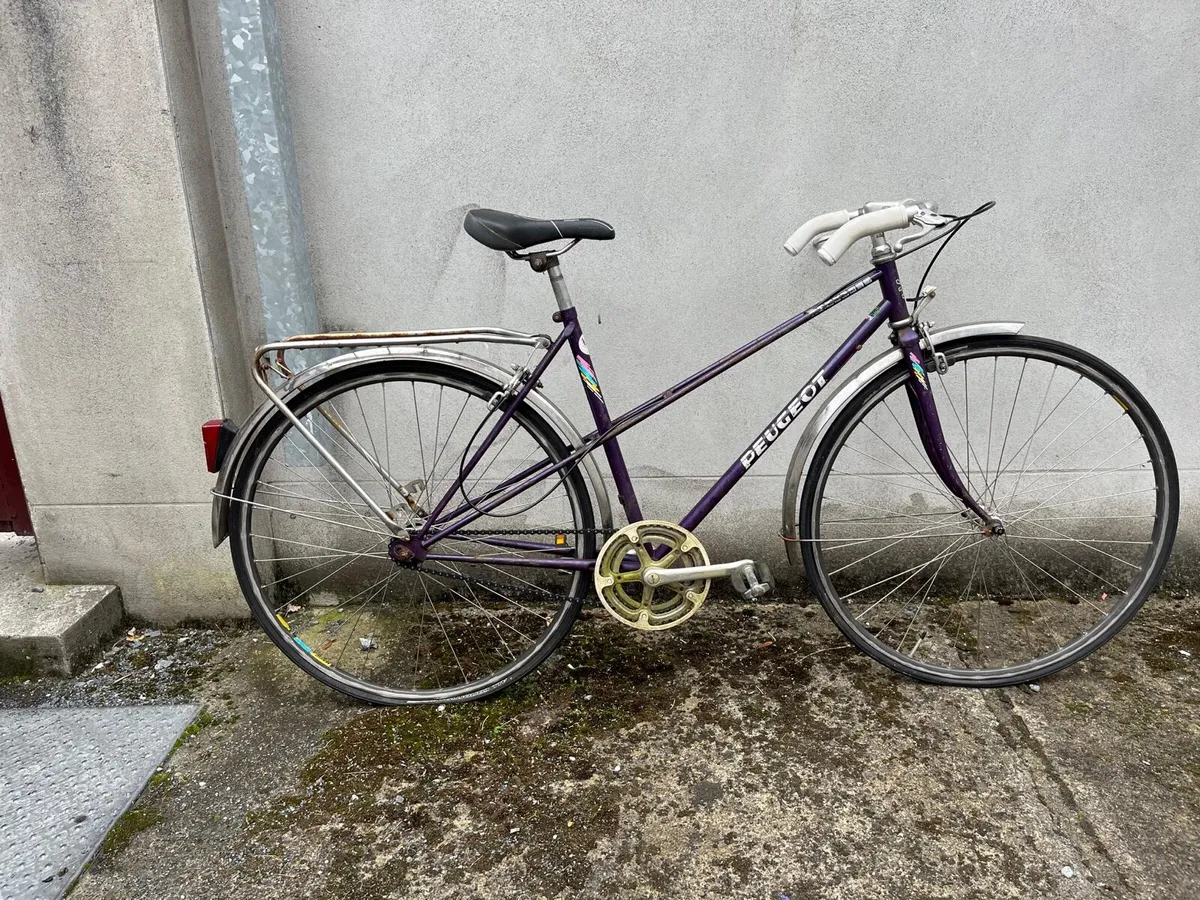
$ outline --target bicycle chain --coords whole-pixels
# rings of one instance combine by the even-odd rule
[[[510,593],[515,589],[518,593],[531,594],[533,599],[540,602],[555,600],[559,602],[571,602],[575,599],[569,594],[556,594],[555,592],[533,587],[519,587],[510,583],[470,576],[448,569],[436,573],[423,568],[418,562],[402,566],[415,571],[424,571],[434,577],[443,577],[453,580],[494,588],[502,588]],[[572,534],[577,536],[591,534],[609,536],[612,532],[606,529],[593,528],[572,530],[548,529],[458,530],[454,533],[469,536],[494,535],[545,535]]]

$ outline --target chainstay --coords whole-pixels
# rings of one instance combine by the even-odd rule
[[[488,535],[555,535],[559,534],[586,535],[591,534],[609,536],[614,532],[610,529],[593,528],[589,529],[567,529],[569,530],[544,528],[545,529],[518,529],[484,530],[462,529],[456,530],[451,533],[471,536]]]
[[[414,571],[427,573],[432,577],[445,578],[494,589],[503,588],[506,592],[515,593],[518,599],[528,598],[537,602],[572,602],[574,598],[569,594],[561,594],[533,586],[517,587],[510,583],[465,575],[447,568],[434,572],[420,564],[405,566]],[[577,536],[593,534],[607,536],[612,534],[611,530],[594,528],[565,530],[559,529],[524,529],[478,530],[462,529],[453,533],[469,536],[531,535],[550,535],[569,534]]]

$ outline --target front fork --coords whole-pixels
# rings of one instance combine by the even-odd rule
[[[894,260],[878,264],[882,274],[880,284],[889,312],[895,343],[901,349],[907,369],[906,392],[923,448],[934,470],[946,488],[980,519],[987,535],[1003,535],[1004,524],[997,515],[985,508],[962,482],[946,441],[925,363],[925,356],[915,318],[909,314]]]

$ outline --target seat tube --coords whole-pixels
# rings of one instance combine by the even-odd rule
[[[573,358],[599,435],[611,427],[611,420],[594,365],[582,333],[577,312],[573,305],[557,259],[552,259],[547,270],[559,309],[554,318],[564,324]],[[618,441],[615,437],[601,443],[619,493],[618,498],[630,522],[640,521],[643,517]]]
[[[945,439],[925,362],[925,358],[913,317],[909,312],[894,259],[876,264],[882,274],[879,283],[888,312],[895,343],[901,349],[908,371],[905,386],[910,406],[922,445],[930,462],[943,484],[989,527],[997,523],[995,516],[985,509],[962,482]]]

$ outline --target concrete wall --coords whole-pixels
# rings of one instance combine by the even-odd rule
[[[808,215],[877,198],[926,197],[958,212],[995,197],[1000,206],[960,235],[937,269],[935,321],[1020,317],[1033,332],[1072,340],[1111,359],[1149,395],[1173,438],[1185,487],[1184,544],[1197,541],[1200,442],[1191,426],[1200,377],[1195,343],[1185,328],[1200,270],[1189,206],[1199,184],[1200,9],[1178,2],[965,4],[781,2],[511,3],[451,0],[397,4],[378,0],[349,7],[287,1],[278,10],[319,311],[326,327],[396,329],[483,323],[545,331],[553,305],[545,279],[468,239],[459,224],[472,203],[534,215],[597,215],[616,224],[618,241],[577,247],[565,264],[613,410],[632,405],[815,300],[859,270],[863,254],[830,271],[812,257],[787,258],[779,244]],[[239,418],[250,406],[243,353],[261,337],[261,307],[213,1],[4,2],[0,6],[0,377],[48,576],[55,581],[117,581],[133,614],[160,620],[244,613],[225,551],[208,548],[209,476],[201,469],[197,424],[222,411]],[[721,472],[874,300],[852,301],[624,439],[647,515],[675,517]],[[717,557],[736,549],[780,561],[777,512],[789,447],[773,451],[700,532]],[[582,424],[587,413],[566,367],[548,385]]]
[[[1000,205],[958,236],[931,280],[941,291],[930,316],[940,323],[989,318],[1023,318],[1031,332],[1071,340],[1110,359],[1148,394],[1174,440],[1185,487],[1185,537],[1196,537],[1200,440],[1192,426],[1200,379],[1195,337],[1181,326],[1194,308],[1200,261],[1191,208],[1199,183],[1200,7],[1171,0],[1097,3],[743,2],[514,3],[441,0],[429,3],[357,3],[352,13],[321,4],[282,3],[278,11],[319,309],[327,325],[374,330],[488,323],[542,331],[554,306],[543,278],[468,239],[458,226],[469,203],[546,216],[594,215],[616,224],[617,241],[578,247],[564,263],[610,403],[622,410],[822,296],[863,266],[863,250],[831,272],[810,254],[793,261],[779,245],[807,216],[873,199],[926,197],[960,213],[991,197]],[[875,300],[870,297],[843,307],[623,438],[647,515],[667,517],[683,513]],[[777,509],[790,447],[771,453],[701,532],[705,540],[779,558]],[[579,388],[566,378],[554,385],[575,399]]]
[[[236,384],[222,384],[214,346],[231,346],[239,356],[241,339],[223,330],[234,307],[200,103],[172,104],[162,45],[188,46],[186,21],[168,7],[160,19],[151,0],[83,4],[45,1],[0,3],[0,327],[0,382],[47,578],[57,582],[116,582],[122,589],[127,610],[135,617],[160,621],[239,614],[244,608],[226,560],[209,549],[209,476],[204,470],[198,425],[222,410],[222,394],[236,395]],[[185,108],[178,122],[171,109]]]

